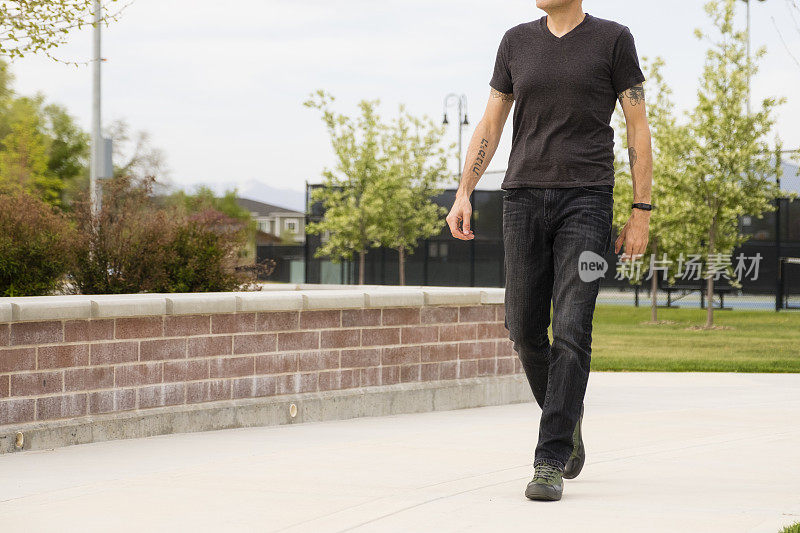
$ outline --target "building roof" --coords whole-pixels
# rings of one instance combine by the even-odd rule
[[[304,217],[304,213],[297,211],[250,199],[237,197],[236,201],[239,206],[253,213],[257,216],[268,216],[279,215],[283,216],[292,215],[300,217]]]

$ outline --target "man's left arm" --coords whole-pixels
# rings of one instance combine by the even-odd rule
[[[633,203],[651,203],[652,163],[651,136],[647,118],[643,85],[639,84],[629,88],[618,95],[624,115],[626,123],[629,160],[633,186]],[[628,221],[623,228],[615,244],[615,253],[619,253],[624,245],[623,261],[632,260],[642,256],[646,249],[649,238],[650,211],[634,208]]]

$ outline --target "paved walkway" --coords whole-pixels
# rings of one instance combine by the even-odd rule
[[[566,480],[563,499],[558,502],[530,502],[523,496],[536,439],[539,410],[533,403],[507,406],[267,428],[254,428],[101,443],[0,456],[0,525],[4,531],[172,531],[286,531],[490,532],[539,531],[550,525],[560,532],[778,532],[779,526],[800,520],[800,375],[625,373],[592,373],[585,408],[586,467],[578,479]]]

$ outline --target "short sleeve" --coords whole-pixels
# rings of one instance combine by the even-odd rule
[[[509,94],[513,93],[513,85],[509,65],[508,34],[506,33],[501,40],[497,53],[494,69],[490,82],[490,86],[502,93]]]
[[[634,40],[629,28],[625,27],[614,45],[612,64],[612,82],[615,94],[619,94],[630,88],[644,81],[645,77],[640,68]]]

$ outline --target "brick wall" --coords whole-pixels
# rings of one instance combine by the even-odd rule
[[[0,323],[0,425],[73,418],[95,414],[233,399],[263,397],[371,386],[385,386],[403,382],[447,380],[522,372],[503,324],[503,306],[496,304],[458,306],[443,305],[325,310],[303,310],[27,321]]]

